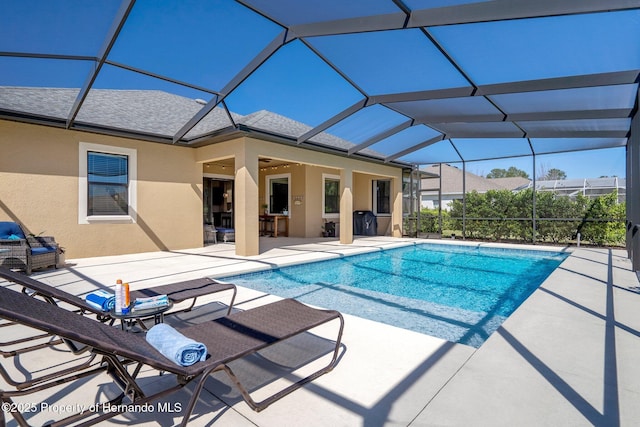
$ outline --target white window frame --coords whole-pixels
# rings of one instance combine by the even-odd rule
[[[322,218],[331,219],[337,219],[340,217],[340,213],[325,213],[324,209],[325,205],[325,182],[327,179],[334,180],[340,182],[340,176],[338,175],[327,174],[323,173],[322,176],[322,199],[321,212]],[[338,210],[340,207],[338,205]]]
[[[268,206],[268,210],[269,214],[274,215],[284,215],[281,213],[271,213],[271,188],[270,184],[271,180],[279,179],[283,178],[287,178],[288,187],[287,202],[287,206],[288,212],[286,216],[291,216],[291,176],[290,172],[285,174],[266,175],[265,180],[265,201]]]
[[[135,223],[137,219],[137,150],[113,146],[91,143],[79,142],[79,178],[78,211],[78,224],[112,223]],[[88,152],[96,152],[108,154],[123,155],[127,156],[128,160],[128,215],[88,215],[88,163]]]
[[[377,180],[373,180],[372,191],[372,208],[374,215],[384,217],[391,217],[393,210],[392,200],[392,196],[391,192],[393,187],[392,186],[393,183],[391,179],[381,179]],[[390,190],[389,199],[389,205],[390,213],[379,213],[377,203],[377,193],[379,190],[378,182],[382,182],[380,181],[388,182]]]

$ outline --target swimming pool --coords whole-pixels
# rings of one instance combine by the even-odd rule
[[[224,277],[223,280],[278,296],[295,298],[306,303],[334,309],[347,313],[460,343],[479,347],[502,323],[548,276],[569,254],[562,252],[507,249],[425,243],[410,246],[245,274]]]

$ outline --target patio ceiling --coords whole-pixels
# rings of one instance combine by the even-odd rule
[[[637,109],[640,68],[640,0],[492,0],[321,0],[155,1],[151,0],[99,1],[68,0],[55,2],[26,0],[4,4],[0,24],[0,118],[135,137],[153,141],[191,146],[213,143],[241,132],[260,133],[292,145],[335,152],[342,155],[404,165],[473,160],[626,146],[630,134],[631,118]]]

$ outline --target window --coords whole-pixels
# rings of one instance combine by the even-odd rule
[[[271,214],[284,214],[288,215],[288,210],[290,198],[290,189],[289,185],[290,179],[290,174],[283,174],[281,175],[270,175],[266,176],[266,185],[268,205],[268,212]]]
[[[87,213],[89,216],[98,215],[128,215],[128,157],[123,155],[99,153],[90,151],[87,158],[88,166],[87,174],[88,190],[88,202]]]
[[[340,198],[340,183],[339,176],[323,174],[323,211],[322,218],[339,218]]]
[[[136,150],[94,144],[80,143],[80,151],[79,208],[79,224],[86,224],[97,222],[134,222],[136,217],[136,165],[137,161]]]
[[[391,215],[391,180],[373,180],[373,208],[374,214],[379,215],[381,214],[386,215]]]

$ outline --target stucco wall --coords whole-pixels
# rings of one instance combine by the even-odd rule
[[[323,174],[339,176],[339,170],[332,168],[317,166],[308,166],[306,174],[307,178],[306,182],[304,202],[306,206],[305,210],[306,214],[306,220],[305,237],[321,237],[324,220],[322,216],[323,212],[323,204],[322,192],[324,191],[322,178]],[[339,218],[332,218],[328,220],[338,223],[340,222]]]
[[[33,234],[53,235],[67,251],[67,258],[83,257],[190,248],[202,245],[202,166],[194,162],[194,150],[187,148],[33,125],[0,120],[0,145],[2,152],[0,159],[0,220],[19,221]],[[137,221],[132,224],[78,224],[79,142],[84,142],[137,149],[138,186]]]
[[[369,175],[359,174],[354,176],[354,192],[353,190],[354,198],[354,210],[371,210],[372,206],[372,183],[373,177]]]
[[[371,209],[370,181],[374,176],[401,179],[401,171],[397,168],[250,138],[241,138],[196,149],[22,123],[0,120],[0,220],[20,221],[30,233],[54,236],[67,252],[67,259],[73,258],[191,248],[202,246],[202,174],[217,172],[203,170],[203,162],[235,157],[235,170],[224,172],[234,176],[236,183],[236,229],[236,237],[242,241],[235,246],[248,254],[257,253],[257,217],[260,195],[264,196],[264,172],[257,173],[257,157],[261,156],[290,161],[287,173],[291,173],[292,196],[302,196],[302,204],[291,203],[290,234],[299,237],[319,237],[322,223],[322,172],[338,175],[342,169],[354,177],[354,206],[358,209]],[[79,151],[81,142],[137,150],[137,217],[135,223],[100,223],[80,224],[78,219],[79,191]],[[244,200],[239,195],[247,190],[250,197]],[[251,237],[243,241],[243,234]]]
[[[373,202],[373,181],[379,179],[388,179],[388,177],[378,175],[362,174],[357,174],[354,178],[354,210],[372,210]],[[391,235],[391,215],[379,215],[376,217],[377,223],[377,235]]]
[[[305,171],[305,165],[294,163],[288,163],[276,167],[266,166],[259,172],[259,205],[260,203],[259,213],[263,212],[262,204],[267,203],[266,196],[266,181],[268,176],[290,174],[290,186],[291,200],[289,206],[289,235],[297,237],[305,237],[305,214],[304,203],[296,206],[293,202],[293,197],[305,194],[305,184],[306,180]]]
[[[320,237],[324,223],[322,199],[323,185],[323,174],[339,176],[340,170],[319,165],[290,164],[289,166],[274,168],[268,167],[266,171],[260,171],[260,205],[265,199],[266,175],[272,175],[291,174],[291,190],[292,202],[290,208],[290,237]],[[384,179],[384,176],[354,173],[354,202],[355,210],[371,210],[372,202],[372,180],[377,179]],[[391,216],[383,216],[378,218],[378,235],[390,234]],[[298,195],[299,205],[294,204],[294,197]],[[340,218],[331,218],[330,221],[340,223]]]

